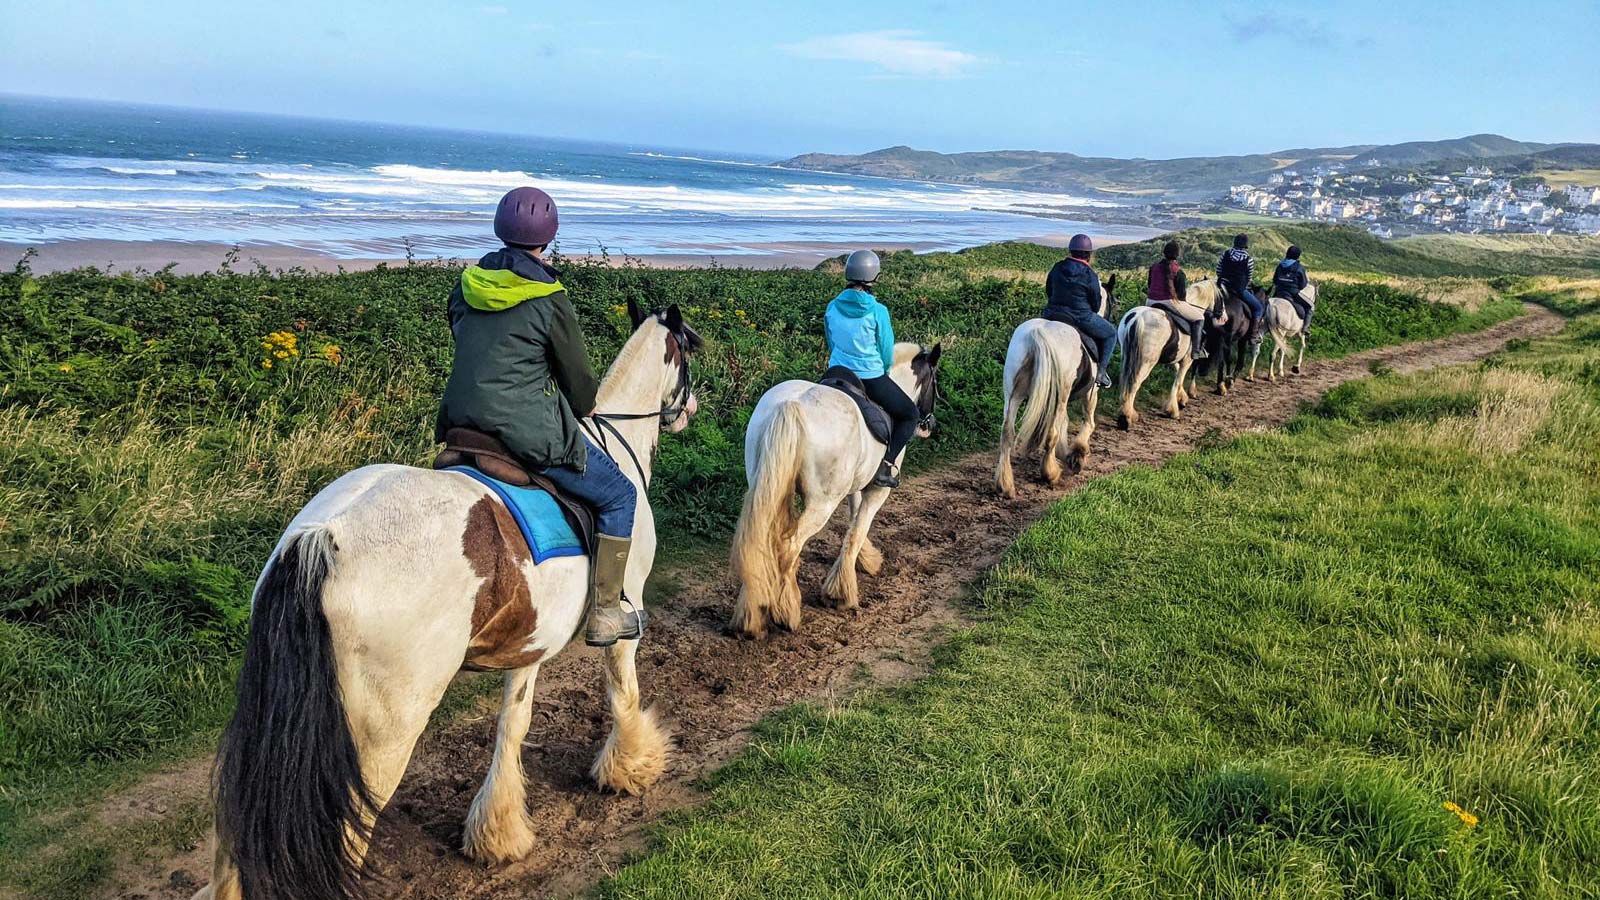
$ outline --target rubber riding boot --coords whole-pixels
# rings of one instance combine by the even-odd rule
[[[888,460],[883,460],[871,483],[874,487],[896,488],[900,486],[894,467]]]
[[[585,627],[585,643],[590,646],[601,647],[613,645],[619,640],[632,640],[641,637],[647,617],[642,605],[636,606],[624,593],[624,581],[631,544],[631,539],[599,535],[597,545],[588,614]]]
[[[1209,358],[1209,353],[1203,345],[1203,339],[1197,339],[1191,334],[1191,358],[1195,360]]]
[[[1113,384],[1109,373],[1103,371],[1098,375],[1097,384],[1099,388],[1106,389],[1111,388]]]

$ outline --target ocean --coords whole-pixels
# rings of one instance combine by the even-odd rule
[[[0,96],[0,243],[43,244],[71,240],[172,241],[284,246],[347,259],[478,255],[492,239],[489,227],[496,200],[511,187],[532,183],[552,193],[562,213],[561,252],[648,255],[707,254],[732,258],[826,245],[909,245],[924,249],[955,249],[997,240],[1084,231],[1135,239],[1154,233],[1148,228],[1109,226],[1031,215],[1053,206],[1112,204],[1061,195],[808,172],[779,168],[764,160],[711,153],[399,126],[112,104]]]

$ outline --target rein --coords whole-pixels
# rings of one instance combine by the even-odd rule
[[[626,452],[639,475],[641,483],[648,490],[649,480],[635,450],[613,423],[619,421],[635,421],[658,417],[662,428],[670,427],[678,422],[686,412],[689,400],[692,395],[689,356],[680,352],[677,383],[673,393],[664,407],[654,412],[605,414],[595,413],[579,423],[604,453],[616,460],[616,455],[610,448],[607,434],[615,438]],[[591,430],[588,423],[591,419],[598,428]]]

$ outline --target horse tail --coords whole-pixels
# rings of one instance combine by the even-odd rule
[[[237,708],[222,736],[215,775],[216,823],[219,842],[237,869],[243,896],[257,900],[298,895],[343,900],[360,896],[358,850],[368,844],[377,807],[363,779],[358,751],[348,723],[337,675],[333,639],[322,606],[323,588],[334,565],[335,539],[326,525],[314,525],[289,535],[269,565],[256,592],[241,672],[237,684]]]
[[[1119,374],[1119,390],[1122,395],[1128,395],[1142,366],[1142,336],[1140,330],[1140,317],[1137,309],[1129,311],[1120,324],[1118,339],[1121,345],[1122,355],[1122,364]]]
[[[1044,447],[1061,404],[1066,402],[1070,385],[1062,386],[1062,366],[1058,351],[1046,333],[1041,329],[1033,332],[1029,337],[1033,367],[1031,383],[1023,416],[1018,428],[1019,439],[1026,453]]]
[[[755,463],[732,543],[731,566],[741,585],[731,624],[734,631],[755,636],[764,635],[769,612],[781,603],[783,570],[781,562],[796,526],[793,502],[801,467],[804,424],[800,404],[792,399],[779,404],[759,440]],[[800,610],[795,609],[781,617],[784,622],[794,622]]]

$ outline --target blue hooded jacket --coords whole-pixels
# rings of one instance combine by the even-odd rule
[[[893,366],[895,340],[887,308],[871,294],[851,287],[840,293],[828,306],[825,318],[826,338],[830,349],[829,366],[845,366],[864,380],[884,376]]]

